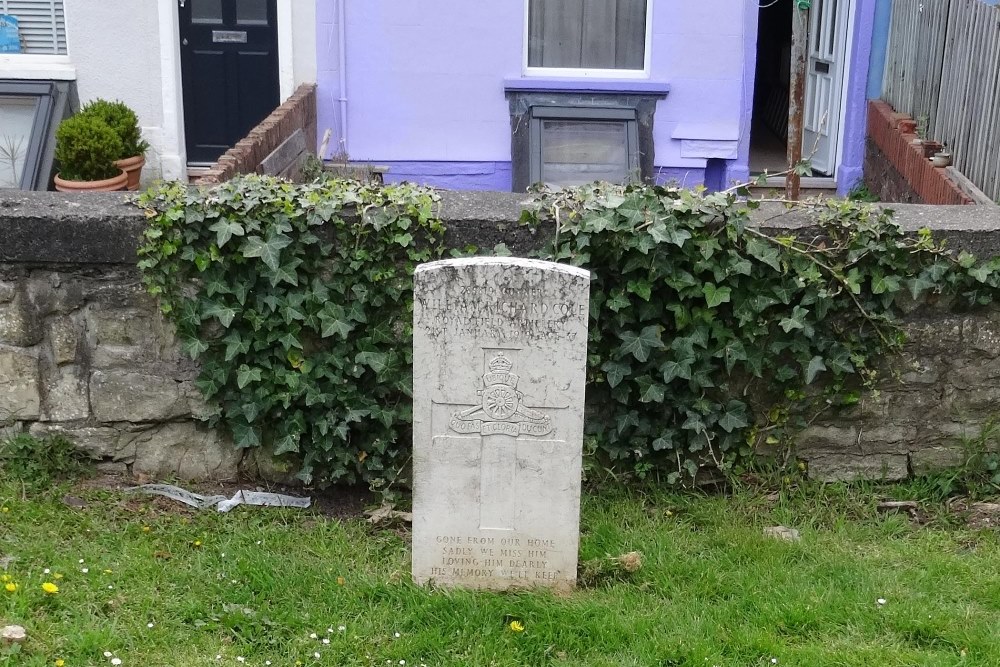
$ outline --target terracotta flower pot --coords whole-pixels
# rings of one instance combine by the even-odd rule
[[[139,186],[141,171],[145,163],[144,155],[141,154],[136,156],[115,161],[115,165],[126,172],[128,181],[127,186],[127,190],[132,191],[137,191]]]
[[[105,192],[125,190],[127,185],[128,179],[126,172],[122,170],[119,175],[111,178],[97,181],[72,181],[62,179],[58,173],[54,178],[54,181],[56,190],[62,192]]]

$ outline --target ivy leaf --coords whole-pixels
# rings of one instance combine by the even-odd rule
[[[906,281],[907,286],[909,289],[911,297],[916,301],[924,291],[934,287],[935,283],[923,274]]]
[[[232,425],[232,429],[234,438],[234,444],[239,448],[251,448],[260,446],[261,442],[260,428],[238,421]]]
[[[260,368],[250,368],[248,365],[244,364],[237,369],[237,385],[239,389],[243,389],[251,382],[260,382],[262,377]]]
[[[805,369],[804,375],[806,384],[811,384],[819,372],[827,370],[827,369],[822,356],[817,355],[812,358]]]
[[[243,256],[247,258],[259,257],[272,272],[276,272],[280,264],[280,251],[292,243],[292,239],[284,234],[279,233],[269,235],[267,241],[256,235],[247,237],[240,249]]]
[[[345,339],[354,327],[348,320],[343,307],[327,302],[317,316],[321,323],[321,336],[325,338],[336,334]]]
[[[274,455],[278,456],[287,453],[294,453],[299,451],[299,443],[301,438],[301,434],[291,433],[293,434],[288,434],[276,441],[274,445]]]
[[[639,388],[639,401],[643,403],[662,403],[665,396],[665,389],[664,385],[654,380],[648,376],[642,376],[636,379],[636,383]]]
[[[893,293],[899,291],[900,287],[900,279],[896,276],[884,276],[879,273],[874,273],[872,279],[872,290],[873,294]]]
[[[210,302],[203,308],[203,317],[216,317],[224,327],[228,328],[231,324],[236,314],[235,308],[225,306],[217,302]]]
[[[248,422],[253,423],[260,411],[259,405],[256,403],[251,401],[246,403],[241,406],[242,413],[246,418]]]
[[[660,369],[665,383],[670,383],[673,379],[678,378],[689,380],[691,379],[691,360],[687,360],[680,362],[670,360],[661,365]]]
[[[622,354],[632,354],[638,361],[643,362],[648,360],[650,352],[654,349],[662,349],[664,345],[661,338],[663,327],[656,325],[652,325],[643,328],[640,333],[629,331],[622,332],[619,336],[622,342],[620,349]]]
[[[732,432],[736,429],[748,426],[748,422],[746,418],[745,411],[742,409],[731,407],[734,404],[741,406],[743,405],[737,401],[731,401],[727,410],[719,420],[719,426],[728,433]]]
[[[357,354],[355,358],[355,363],[367,365],[377,373],[381,373],[387,366],[389,356],[387,354],[370,351],[364,351]]]
[[[731,288],[727,287],[718,287],[711,283],[705,283],[702,289],[703,293],[710,308],[714,308],[722,304],[730,301],[731,295]]]
[[[795,306],[792,314],[790,317],[782,318],[779,322],[779,326],[787,333],[791,332],[792,330],[805,329],[806,325],[804,319],[808,312],[807,310],[799,306]]]
[[[693,431],[696,433],[702,433],[707,431],[706,426],[702,418],[699,414],[689,411],[686,412],[687,417],[680,427],[685,430]]]
[[[777,271],[781,271],[780,258],[780,254],[778,250],[774,245],[767,241],[755,238],[749,238],[746,243],[746,251],[752,256]]]
[[[612,361],[606,361],[601,367],[605,374],[609,386],[613,388],[620,384],[624,378],[630,374],[631,370],[628,365],[620,362]]]
[[[606,303],[607,307],[614,312],[618,312],[630,306],[630,302],[626,294],[621,290],[615,290],[613,291],[611,296]]]
[[[677,246],[682,247],[688,239],[692,238],[691,232],[685,229],[681,228],[672,227],[657,219],[648,229],[650,237],[657,243],[669,243]]]
[[[242,237],[245,233],[244,227],[240,223],[227,219],[223,218],[207,228],[211,231],[217,232],[216,245],[221,249],[234,235]]]
[[[630,292],[636,294],[645,301],[650,301],[651,293],[652,286],[649,281],[643,280],[634,280],[628,282],[627,287]]]

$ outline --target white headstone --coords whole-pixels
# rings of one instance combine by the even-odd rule
[[[576,581],[590,272],[579,268],[535,260],[515,258],[472,258],[427,263],[416,268],[414,310],[414,416],[413,577],[418,583],[496,589],[539,586],[570,589]]]

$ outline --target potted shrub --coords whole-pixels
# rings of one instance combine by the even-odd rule
[[[150,145],[142,139],[137,116],[134,111],[121,101],[109,101],[102,99],[97,99],[85,105],[81,110],[81,114],[95,117],[100,119],[116,132],[122,144],[121,154],[116,158],[116,164],[128,174],[128,190],[138,190],[142,167],[145,163],[144,153]]]
[[[100,119],[92,116],[78,114],[61,122],[56,132],[55,157],[60,168],[54,179],[56,189],[63,192],[82,191],[112,191],[126,189],[127,176],[124,170],[113,164],[122,151],[122,143],[115,131]]]

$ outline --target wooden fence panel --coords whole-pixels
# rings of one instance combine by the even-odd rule
[[[887,61],[883,81],[883,98],[898,111],[910,114],[927,133],[927,137],[946,143],[953,154],[954,165],[994,200],[1000,200],[1000,7],[988,5],[979,0],[893,0]]]

